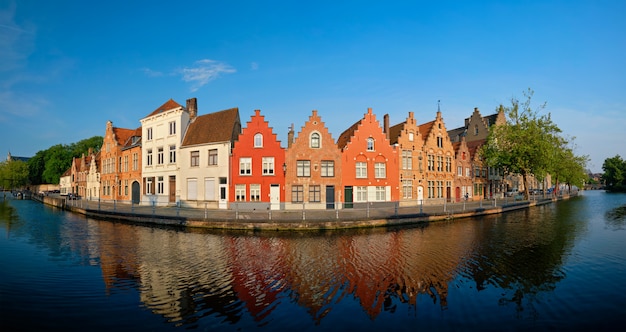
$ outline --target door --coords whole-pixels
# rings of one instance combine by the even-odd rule
[[[170,176],[169,179],[169,202],[172,203],[176,202],[176,177],[174,176]]]
[[[335,190],[334,186],[326,186],[326,209],[334,209],[335,207]]]
[[[346,186],[344,190],[344,198],[345,196],[344,208],[353,208],[353,187],[351,186]]]
[[[131,186],[131,195],[132,195],[131,199],[133,204],[139,204],[140,200],[140,186],[139,182],[135,181],[134,181]]]
[[[418,204],[422,204],[423,202],[423,188],[422,186],[418,186],[417,191],[417,200]]]
[[[270,209],[273,210],[279,210],[280,208],[280,185],[278,184],[271,184],[270,187]]]
[[[456,187],[456,201],[459,202],[461,201],[461,192],[460,187]]]
[[[220,177],[219,180],[220,184],[219,185],[219,209],[226,209],[227,207],[227,199],[228,201],[227,194],[227,178],[225,177]]]

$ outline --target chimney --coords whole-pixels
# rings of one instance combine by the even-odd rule
[[[389,139],[389,114],[385,114],[384,117],[384,133],[386,134],[386,138]]]
[[[292,123],[288,133],[288,140],[287,144],[289,149],[291,147],[294,140],[294,124]]]
[[[197,98],[189,98],[191,99],[187,99],[186,104],[187,111],[188,111],[190,115],[190,119],[194,119],[197,115]]]

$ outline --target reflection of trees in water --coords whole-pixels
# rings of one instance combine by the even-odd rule
[[[626,205],[624,205],[611,210],[605,213],[605,218],[606,220],[605,224],[613,230],[621,230],[625,229],[626,223]]]
[[[525,210],[484,218],[482,223],[483,229],[478,233],[480,237],[474,256],[464,263],[468,275],[476,282],[477,290],[481,291],[490,286],[508,290],[499,301],[500,305],[514,304],[517,314],[527,313],[533,317],[537,314],[533,304],[540,302],[537,298],[539,293],[553,291],[558,283],[565,278],[565,273],[562,269],[564,259],[572,248],[576,237],[586,226],[576,218],[576,210],[564,202],[557,205],[547,205]]]

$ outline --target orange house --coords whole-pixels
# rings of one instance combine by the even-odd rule
[[[142,166],[142,155],[141,144],[142,128],[138,127],[134,132],[127,140],[121,150],[121,160],[122,160],[119,178],[120,186],[118,199],[135,204],[139,204],[141,200]]]
[[[294,129],[289,130],[288,147],[285,153],[286,163],[285,186],[286,208],[335,209],[335,202],[339,201],[341,186],[341,153],[317,111],[313,110],[311,115],[294,140]]]
[[[234,145],[231,157],[231,172],[230,203],[235,205],[235,209],[280,209],[284,198],[285,170],[287,166],[285,162],[285,152],[269,124],[260,113],[260,110],[255,110],[255,113],[242,131]]]
[[[398,155],[396,147],[392,146],[370,107],[367,112],[364,117],[342,133],[338,139],[337,145],[342,153],[342,179],[344,208],[350,208],[356,203],[399,201],[399,174]]]
[[[133,134],[136,130],[114,127],[112,121],[107,121],[105,133],[101,150],[101,168],[100,172],[101,190],[100,198],[106,200],[119,200],[122,196],[123,190],[120,175],[123,169],[122,149],[125,145],[127,141]]]
[[[437,111],[436,120],[420,125],[420,134],[424,140],[424,153],[425,155],[423,160],[426,164],[425,171],[425,181],[427,185],[427,192],[426,203],[443,203],[444,200],[449,201],[452,199],[452,194],[453,183],[455,179],[454,160],[454,150],[447,131],[440,111]]]

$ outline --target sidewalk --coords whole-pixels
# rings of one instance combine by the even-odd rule
[[[359,207],[331,210],[261,210],[251,211],[225,210],[194,208],[184,208],[173,206],[151,206],[89,200],[67,200],[62,197],[50,197],[46,196],[33,198],[46,204],[55,206],[91,217],[125,221],[135,223],[195,227],[215,229],[272,230],[312,230],[375,227],[417,224],[433,221],[472,217],[505,212],[553,202],[553,198],[543,196],[531,197],[531,201],[521,201],[509,198],[464,202],[402,207],[396,202],[374,203],[362,203]]]

